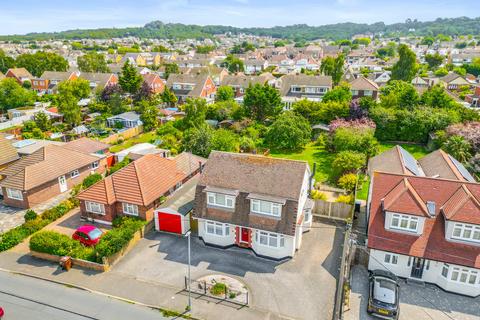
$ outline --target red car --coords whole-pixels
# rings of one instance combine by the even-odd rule
[[[4,311],[2,307],[0,307],[0,320],[4,315]]]
[[[103,231],[96,227],[91,225],[84,225],[77,228],[77,229],[72,236],[73,239],[76,240],[80,241],[83,245],[88,246],[95,246],[103,235]]]

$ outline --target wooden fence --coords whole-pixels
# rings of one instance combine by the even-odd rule
[[[349,204],[338,202],[330,202],[322,200],[314,200],[315,203],[313,209],[313,214],[328,218],[346,220],[351,219],[353,210],[353,206]]]
[[[101,140],[100,141],[107,144],[115,144],[120,139],[118,138],[123,138],[125,140],[131,138],[140,134],[143,133],[143,128],[142,126],[138,126],[136,127],[130,128],[118,133],[109,136]]]

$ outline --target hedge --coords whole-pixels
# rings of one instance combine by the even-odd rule
[[[103,263],[103,257],[108,257],[118,252],[124,248],[133,237],[134,233],[143,227],[146,222],[135,218],[124,217],[115,220],[114,227],[111,231],[107,232],[100,240],[96,247],[85,247],[78,241],[72,239],[66,235],[51,231],[41,231],[32,236],[30,240],[30,250],[50,254],[61,256],[67,255],[71,257],[94,262]]]
[[[45,227],[47,225],[61,217],[69,211],[78,205],[78,202],[73,200],[65,200],[57,206],[46,211],[41,215],[31,220],[27,221],[21,225],[6,232],[0,235],[0,252],[10,249],[22,242],[26,238]]]

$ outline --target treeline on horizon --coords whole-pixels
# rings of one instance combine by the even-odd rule
[[[428,21],[424,22],[408,19],[403,23],[398,23],[387,25],[382,22],[370,24],[348,23],[341,23],[319,26],[311,26],[304,24],[300,24],[288,26],[278,26],[267,28],[241,28],[229,26],[211,25],[202,26],[196,25],[187,25],[179,23],[164,23],[160,21],[153,21],[142,27],[89,29],[81,30],[73,30],[51,33],[31,33],[24,35],[12,35],[0,36],[0,41],[38,41],[55,39],[60,40],[99,39],[120,38],[132,36],[142,38],[183,39],[192,38],[199,39],[210,38],[214,35],[228,33],[237,34],[242,33],[260,36],[270,36],[274,38],[283,38],[297,41],[304,40],[309,41],[317,39],[324,39],[335,40],[351,38],[353,35],[370,33],[383,35],[389,37],[405,36],[410,34],[418,36],[434,36],[441,34],[450,36],[469,35],[480,35],[480,17],[474,18],[461,17],[457,18],[439,18],[434,21]]]

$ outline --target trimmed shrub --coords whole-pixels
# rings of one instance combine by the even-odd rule
[[[312,190],[311,193],[311,198],[314,200],[322,200],[326,201],[327,199],[327,195],[324,193],[318,190]]]
[[[88,176],[84,179],[82,183],[83,187],[84,188],[86,189],[90,187],[99,181],[103,179],[102,175],[98,174],[99,173],[95,173]]]
[[[212,295],[218,296],[224,294],[226,294],[225,293],[227,289],[227,285],[223,283],[218,282],[212,287],[211,287],[210,291]]]
[[[332,164],[332,166],[337,175],[338,176],[342,175],[348,172],[353,172],[365,166],[366,162],[366,158],[365,154],[353,151],[342,151],[337,154]]]
[[[71,257],[85,260],[94,261],[95,259],[94,248],[87,247],[83,246],[80,242],[72,239],[66,235],[51,231],[41,231],[32,236],[30,240],[30,250],[60,256],[71,256]]]
[[[354,191],[355,188],[357,183],[357,175],[353,173],[349,173],[341,176],[338,181],[338,185],[342,188],[350,192]]]
[[[24,216],[25,222],[36,219],[37,217],[37,213],[33,210],[29,209],[29,211],[28,209]]]
[[[353,204],[354,203],[354,199],[353,195],[340,195],[336,200],[336,202],[349,204]]]

